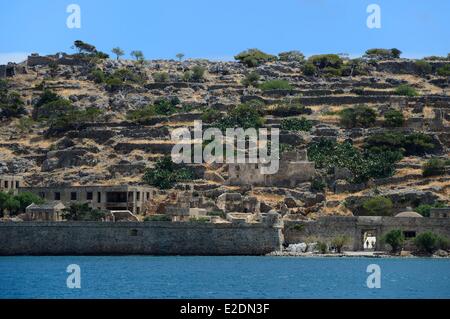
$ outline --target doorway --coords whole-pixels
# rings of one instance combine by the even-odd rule
[[[377,245],[377,234],[376,230],[372,229],[374,230],[364,230],[362,234],[362,238],[363,250],[368,251],[372,251],[376,249]]]

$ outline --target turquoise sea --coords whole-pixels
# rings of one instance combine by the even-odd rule
[[[450,298],[450,259],[437,259],[415,258],[406,259],[388,258],[315,258],[281,257],[186,257],[122,256],[74,256],[54,257],[0,257],[0,298],[176,298],[369,298]],[[366,268],[373,263],[379,266],[381,288],[368,289],[366,281],[369,275]],[[78,265],[80,270],[79,276],[81,288],[68,289],[66,281],[70,274],[66,272],[68,265]]]

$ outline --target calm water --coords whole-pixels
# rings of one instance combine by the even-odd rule
[[[260,257],[161,257],[139,256],[105,257],[89,257],[0,257],[0,298],[450,298],[450,259],[406,259],[330,258]],[[369,264],[378,264],[381,268],[381,289],[368,289],[366,283],[367,276],[366,269]],[[66,267],[71,264],[78,264],[81,269],[81,289],[68,289],[66,285],[67,276]]]

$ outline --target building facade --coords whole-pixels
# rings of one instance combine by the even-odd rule
[[[24,186],[23,178],[21,176],[13,175],[0,175],[0,191],[5,192],[12,192],[15,194],[18,192],[19,188]]]
[[[100,186],[79,186],[57,187],[21,187],[18,192],[32,192],[47,201],[62,201],[67,207],[72,203],[87,203],[93,208],[112,211],[128,210],[134,214],[140,214],[145,212],[145,203],[154,196],[156,189],[152,187],[144,186],[131,186],[127,185],[113,186]]]
[[[310,181],[315,175],[315,163],[308,161],[306,149],[305,150],[297,151],[286,152],[281,155],[278,172],[274,174],[261,174],[261,164],[246,163],[228,164],[228,171],[229,175],[228,184],[231,185],[242,185],[265,186],[270,187],[274,186],[283,187],[294,187],[300,183]]]

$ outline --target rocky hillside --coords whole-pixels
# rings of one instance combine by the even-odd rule
[[[417,61],[402,59],[372,60],[342,60],[340,67],[321,65],[319,61],[277,60],[253,65],[237,62],[216,62],[201,60],[140,62],[123,60],[98,59],[94,61],[76,61],[72,63],[24,63],[14,66],[16,71],[6,78],[6,95],[16,92],[24,103],[24,111],[9,116],[2,103],[3,117],[0,132],[0,174],[22,175],[29,185],[38,186],[72,184],[76,185],[141,183],[145,169],[152,167],[158,159],[171,151],[170,133],[174,128],[191,125],[197,119],[213,122],[232,113],[236,106],[245,103],[258,111],[266,127],[282,127],[280,141],[286,149],[308,148],[310,160],[316,161],[317,178],[294,188],[275,188],[226,185],[228,174],[226,165],[194,166],[195,179],[179,183],[177,189],[190,188],[212,199],[225,192],[235,192],[255,196],[267,205],[295,214],[356,214],[365,209],[364,202],[377,195],[391,198],[395,210],[423,205],[449,202],[450,187],[449,164],[450,131],[449,76],[445,74],[450,62],[446,60]],[[357,162],[371,159],[375,164],[365,164],[369,172],[351,166]],[[65,116],[53,117],[64,108]],[[390,162],[393,167],[380,167],[382,163]],[[423,172],[423,165],[431,167],[428,172]]]

